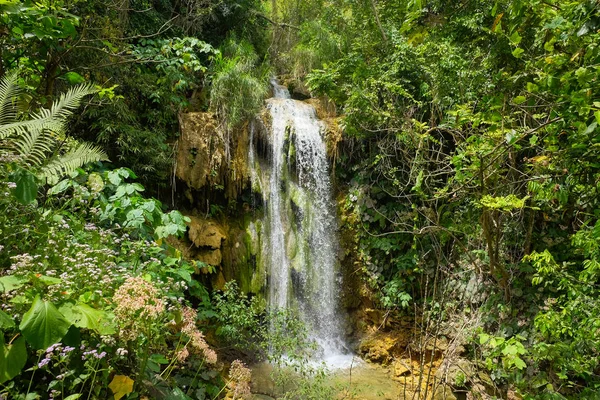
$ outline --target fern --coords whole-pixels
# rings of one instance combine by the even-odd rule
[[[64,93],[55,101],[50,109],[40,109],[38,113],[34,113],[29,120],[15,122],[0,125],[0,140],[12,135],[22,135],[28,130],[44,130],[52,132],[62,132],[67,119],[71,116],[73,111],[77,109],[85,96],[96,93],[96,90],[90,85],[79,85],[72,88],[66,93]],[[2,79],[3,85],[6,81],[6,88],[0,86],[0,91],[4,91],[10,93],[11,87],[16,86],[15,81],[11,82],[6,79]],[[2,93],[0,93],[0,99],[2,99]],[[2,107],[4,110],[4,103]]]
[[[103,160],[108,160],[106,154],[98,147],[85,143],[78,144],[65,154],[61,154],[57,139],[63,137],[66,125],[68,119],[79,106],[84,97],[97,92],[90,84],[76,86],[61,95],[52,105],[50,109],[41,109],[25,120],[17,121],[16,104],[19,91],[17,84],[17,76],[16,72],[10,72],[0,82],[0,140],[4,140],[8,147],[18,158],[21,165],[19,167],[24,168],[37,175],[41,179],[53,184],[62,176],[69,173],[87,163]]]
[[[15,70],[5,75],[6,76],[0,82],[0,127],[16,120],[17,114],[16,100],[20,94],[20,88],[16,85],[18,76]]]
[[[88,143],[80,143],[78,146],[64,155],[52,158],[47,164],[42,167],[38,176],[46,180],[50,183],[56,183],[61,177],[70,173],[85,164],[106,159],[105,153],[99,148]]]

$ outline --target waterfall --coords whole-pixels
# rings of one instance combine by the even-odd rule
[[[347,361],[341,318],[337,299],[341,284],[336,274],[336,256],[338,248],[337,223],[325,143],[323,137],[325,125],[317,119],[315,110],[311,105],[291,99],[287,89],[273,81],[274,97],[266,102],[271,121],[269,136],[269,161],[261,169],[261,173],[252,172],[253,187],[260,188],[265,203],[264,238],[261,257],[268,272],[268,301],[270,309],[289,308],[296,310],[320,348],[320,359],[334,367]],[[255,164],[255,149],[250,149],[250,163]]]

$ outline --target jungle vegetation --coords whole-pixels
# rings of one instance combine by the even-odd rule
[[[0,0],[0,394],[16,399],[139,398],[143,396],[194,399],[247,396],[249,377],[245,364],[235,360],[228,375],[220,374],[208,331],[234,332],[259,354],[268,340],[263,324],[270,319],[305,335],[286,315],[266,315],[232,285],[226,293],[213,291],[193,277],[197,266],[169,244],[168,237],[185,234],[186,218],[170,204],[174,145],[178,136],[178,113],[189,111],[213,111],[229,135],[259,111],[269,92],[269,77],[276,74],[298,91],[335,104],[343,134],[335,144],[334,173],[340,195],[341,230],[353,237],[346,251],[356,262],[379,308],[398,317],[413,315],[421,333],[435,337],[466,323],[469,327],[463,339],[468,356],[487,370],[493,381],[526,399],[595,399],[600,391],[600,4],[595,0],[305,0]],[[300,345],[279,339],[283,353]]]

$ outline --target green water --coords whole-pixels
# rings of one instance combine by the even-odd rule
[[[339,370],[329,373],[326,379],[326,384],[334,388],[338,399],[369,400],[393,400],[411,398],[413,394],[400,382],[392,380],[388,369],[382,366],[369,364],[362,362],[350,369]],[[282,396],[282,391],[277,389],[271,377],[272,367],[266,364],[252,366],[252,373],[253,377],[252,388],[254,394],[254,400],[271,400]]]

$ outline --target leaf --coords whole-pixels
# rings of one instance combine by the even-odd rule
[[[85,82],[85,78],[79,74],[71,71],[72,72],[67,72],[64,76],[65,79],[71,84],[78,84],[83,83]]]
[[[48,286],[55,285],[60,283],[63,281],[59,278],[43,275],[38,276],[40,277],[36,276],[36,279],[39,279],[39,281]]]
[[[134,381],[127,376],[121,375],[116,375],[108,386],[112,391],[114,396],[114,400],[118,400],[129,393],[133,392],[133,387]]]
[[[116,186],[120,185],[122,181],[122,180],[118,172],[119,171],[111,171],[106,175],[108,175],[108,179],[110,182],[112,184]]]
[[[588,126],[584,132],[584,135],[592,134],[598,125],[598,123],[596,122],[594,122]]]
[[[26,205],[30,204],[35,200],[37,196],[37,192],[38,188],[35,175],[28,171],[23,169],[19,168],[15,173],[11,175],[11,179],[13,179],[17,186],[14,192],[16,198],[19,203]]]
[[[77,327],[93,330],[102,335],[108,335],[116,332],[112,326],[108,313],[104,311],[95,309],[84,303],[79,303],[74,305],[70,304],[66,304],[60,308],[60,312],[64,315],[67,320]]]
[[[479,335],[479,343],[482,345],[486,343],[490,340],[490,336],[488,334],[482,333],[480,334]]]
[[[521,58],[523,53],[524,53],[524,49],[520,48],[517,48],[513,50],[512,55],[517,58]]]
[[[27,360],[27,352],[24,338],[20,337],[11,344],[8,345],[4,344],[4,339],[3,335],[0,335],[0,384],[10,380],[19,374],[25,365]]]
[[[15,324],[12,318],[8,314],[1,310],[0,311],[0,329],[8,329],[12,328],[16,325]]]
[[[49,189],[48,192],[49,195],[53,195],[61,193],[68,189],[71,185],[71,181],[68,179],[67,179],[60,181],[60,182]]]
[[[516,31],[509,37],[510,41],[514,44],[517,45],[521,42],[522,38],[519,34],[518,31]]]
[[[0,289],[5,293],[12,291],[21,287],[25,284],[26,280],[24,278],[12,275],[8,275],[6,276],[0,277]]]
[[[514,364],[517,369],[521,370],[525,368],[526,367],[526,363],[520,358],[519,357],[515,357],[513,361]]]
[[[526,101],[526,97],[524,96],[518,96],[513,99],[513,103],[517,105],[524,103]]]
[[[46,349],[51,345],[60,341],[65,335],[72,324],[64,318],[64,317],[52,303],[47,301],[42,301],[38,295],[34,301],[29,311],[24,314],[19,328],[27,341],[31,345],[36,349]]]
[[[64,399],[65,400],[74,400],[78,399],[83,395],[80,393],[76,393],[78,394],[74,394],[69,396]]]

